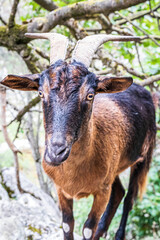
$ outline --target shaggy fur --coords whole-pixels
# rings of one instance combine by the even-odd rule
[[[24,77],[9,75],[1,83],[15,89],[30,90],[37,90],[41,92],[44,116],[45,138],[45,150],[43,162],[43,168],[56,185],[61,208],[62,209],[64,226],[67,226],[68,231],[64,231],[64,240],[73,240],[74,217],[73,219],[73,199],[76,198],[88,197],[91,193],[94,197],[93,205],[87,220],[84,225],[83,234],[83,240],[97,240],[106,232],[120,202],[124,195],[124,190],[119,178],[119,174],[127,168],[131,167],[130,181],[127,195],[125,199],[122,217],[119,229],[116,234],[116,240],[123,240],[125,236],[125,228],[129,211],[130,211],[139,191],[141,198],[145,187],[147,175],[150,166],[155,139],[156,130],[155,121],[155,109],[149,92],[142,87],[132,83],[132,78],[127,78],[99,77],[92,73],[82,64],[75,61],[69,64],[62,61],[58,61],[47,70],[37,76]],[[88,238],[84,235],[87,233],[92,235]],[[25,78],[25,85],[23,82]]]

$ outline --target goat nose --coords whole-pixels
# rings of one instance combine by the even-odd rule
[[[59,144],[55,145],[52,145],[52,149],[54,152],[56,156],[58,156],[62,154],[63,154],[66,149],[66,143],[65,145],[63,144]]]
[[[45,158],[46,162],[47,162],[52,165],[56,165],[55,166],[59,165],[67,159],[70,153],[70,149],[72,149],[68,146],[67,142],[63,141],[62,142],[58,141],[59,142],[50,143],[47,149],[49,149],[46,152],[46,160]]]

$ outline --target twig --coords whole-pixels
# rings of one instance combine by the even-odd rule
[[[46,183],[44,179],[42,170],[41,161],[41,156],[39,146],[39,130],[41,122],[40,121],[40,114],[38,114],[38,120],[37,127],[36,131],[34,131],[33,120],[32,114],[30,113],[28,113],[26,121],[26,135],[28,140],[31,147],[33,157],[35,162],[37,173],[38,178],[41,189],[43,189],[43,191],[47,193],[51,196],[50,192]],[[30,93],[28,93],[28,98],[30,98]]]
[[[160,36],[156,35],[151,35],[149,36],[157,40],[160,40]],[[141,40],[144,40],[149,38],[146,36],[142,37],[141,36]]]
[[[6,89],[4,87],[0,87],[0,91],[1,109],[1,116],[2,126],[2,130],[5,140],[7,143],[13,154],[14,158],[14,162],[16,174],[16,179],[17,187],[20,193],[28,193],[34,197],[38,199],[40,199],[40,198],[36,196],[32,193],[23,189],[21,186],[19,172],[19,168],[18,153],[21,153],[16,147],[10,139],[8,133],[6,123]]]
[[[154,15],[151,15],[152,18],[155,18],[160,19],[160,14],[158,12],[154,12]]]
[[[154,13],[154,12],[151,5],[151,0],[149,0],[150,13],[154,14],[152,15],[155,16]]]
[[[19,170],[18,155],[19,150],[16,147],[10,139],[7,131],[6,122],[6,89],[2,87],[0,87],[0,91],[1,107],[1,116],[2,126],[2,130],[5,140],[6,141],[14,156],[14,160],[16,173],[16,178],[18,190],[21,192],[19,193],[23,193],[23,191],[20,184],[19,174]]]
[[[107,18],[104,14],[100,14],[99,13],[98,20],[102,26],[102,27],[106,29],[104,30],[108,32],[106,33],[110,33],[111,31],[111,27],[112,25],[108,17]]]
[[[119,26],[114,26],[113,24],[112,29],[112,30],[117,32],[118,33],[122,35],[133,36],[134,34],[129,32],[125,30],[120,28]]]
[[[134,82],[142,86],[145,86],[153,83],[154,82],[160,81],[160,74],[154,76],[152,76],[148,78],[143,81],[135,80]]]
[[[24,45],[21,49],[17,51],[21,57],[22,57],[26,64],[29,69],[32,73],[36,73],[40,72],[44,70],[44,66],[39,62],[39,58],[35,55],[35,50],[34,52],[32,47],[28,45]]]
[[[4,25],[8,25],[7,24],[3,18],[1,17],[3,16],[0,16],[0,20]]]
[[[138,19],[146,15],[150,14],[150,13],[155,11],[160,8],[160,4],[159,3],[156,7],[151,10],[152,9],[149,10],[141,11],[137,13],[133,14],[130,16],[128,16],[129,20],[133,21],[134,20]],[[120,25],[124,24],[128,21],[125,19],[123,19],[115,22],[117,23],[115,24]]]
[[[151,4],[151,0],[149,0],[149,4],[150,10],[152,14],[152,16],[156,18],[157,19],[158,29],[160,30],[159,17],[159,16],[155,14],[152,8]]]
[[[151,36],[145,31],[135,24],[128,18],[124,16],[120,13],[116,11],[116,13],[124,19],[128,21],[129,23],[135,27],[140,31],[144,33],[142,34],[144,34],[150,39],[158,46],[160,47],[160,44]]]
[[[42,111],[40,110],[35,110],[37,109],[33,110],[31,110],[27,111],[32,113],[33,112],[42,113]]]
[[[129,36],[133,36],[134,34],[124,30],[118,26],[116,25],[112,25],[112,31],[115,31],[120,34]],[[105,28],[95,28],[91,29],[93,28],[88,29],[90,28],[85,28],[86,31],[89,32],[99,33],[106,30]],[[155,39],[160,41],[160,36],[156,35],[150,35],[151,37]],[[141,39],[141,41],[145,40],[149,38],[148,36],[139,36]],[[129,30],[131,31],[130,28]]]
[[[50,59],[48,55],[40,50],[41,49],[37,48],[35,49],[36,53],[37,53],[43,58],[44,58],[49,61]]]
[[[20,110],[14,105],[10,102],[8,101],[6,101],[6,104],[11,106],[13,109],[13,110],[18,111]]]
[[[148,77],[143,73],[141,73],[134,69],[126,65],[120,61],[114,58],[109,55],[107,55],[107,59],[108,58],[112,61],[116,62],[117,64],[121,66],[129,73],[133,75],[142,79],[144,79]]]
[[[88,34],[85,29],[81,27],[75,19],[72,18],[68,20],[63,23],[63,25],[67,27],[70,31],[72,35],[76,38],[76,40],[82,39],[87,36],[88,36]]]
[[[18,135],[20,128],[21,124],[21,120],[18,125],[16,133],[14,138],[13,141],[14,142],[18,136]]]
[[[40,97],[38,96],[36,97],[29,102],[25,107],[22,107],[24,108],[20,110],[15,118],[11,121],[10,122],[7,126],[8,126],[16,120],[19,121],[21,121],[22,117],[33,107],[40,102]]]
[[[140,59],[140,56],[138,48],[138,44],[136,43],[135,42],[135,47],[137,54],[138,61],[141,69],[143,73],[145,73]]]
[[[11,28],[13,27],[15,23],[14,24],[15,18],[15,17],[17,10],[18,5],[20,0],[14,0],[13,5],[11,11],[11,12],[8,23],[8,27]]]
[[[105,75],[111,73],[112,71],[110,68],[109,70],[105,70],[97,71],[93,72],[97,75]]]
[[[160,18],[157,18],[157,22],[159,31],[160,31]]]

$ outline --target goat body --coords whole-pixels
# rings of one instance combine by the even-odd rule
[[[69,64],[64,61],[67,45],[66,37],[60,35],[60,42],[57,38],[57,35],[48,33],[38,34],[31,34],[32,37],[48,38],[52,41],[51,48],[54,52],[59,44],[63,45],[59,55],[58,50],[56,56],[52,54],[51,64],[53,63],[49,68],[40,74],[34,74],[21,76],[9,75],[0,83],[14,89],[27,91],[36,90],[42,99],[42,103],[44,116],[45,138],[45,150],[43,162],[43,166],[45,171],[56,184],[60,205],[62,209],[64,240],[73,240],[74,219],[73,214],[73,198],[88,197],[91,193],[94,197],[94,201],[87,220],[84,225],[83,232],[83,240],[99,240],[102,235],[107,231],[111,221],[124,195],[124,190],[119,178],[119,174],[128,167],[131,167],[130,180],[127,194],[124,201],[124,205],[122,217],[120,225],[116,235],[116,240],[123,240],[125,236],[125,228],[129,211],[130,211],[139,191],[141,196],[145,188],[147,175],[150,166],[155,139],[156,132],[155,119],[155,109],[149,92],[142,87],[135,84],[131,85],[133,81],[131,77],[101,77],[89,72],[88,67],[92,57],[97,48],[103,43],[110,40],[122,40],[128,41],[138,39],[137,37],[99,35],[87,37],[80,41],[75,48],[72,61]],[[58,61],[59,56],[63,59]],[[85,50],[82,51],[85,45]]]
[[[102,195],[106,202],[103,206],[103,210],[104,212],[107,202],[106,196],[110,196],[110,191],[115,180],[122,171],[129,167],[132,167],[131,173],[133,176],[137,168],[137,175],[134,179],[138,181],[133,188],[134,195],[129,197],[131,197],[130,202],[137,197],[138,188],[142,196],[144,189],[147,175],[151,160],[152,151],[154,146],[156,129],[155,124],[155,114],[153,102],[149,92],[142,87],[132,83],[132,86],[122,93],[108,94],[99,94],[95,96],[91,118],[80,139],[73,144],[71,152],[66,162],[57,167],[50,166],[43,160],[43,166],[45,171],[56,184],[58,191],[61,191],[67,199],[86,197],[92,194],[96,197],[98,195]],[[97,207],[96,211],[99,211],[100,206],[95,206]]]

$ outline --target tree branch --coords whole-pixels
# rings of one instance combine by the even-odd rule
[[[87,36],[88,36],[88,34],[85,29],[80,26],[79,25],[77,21],[72,18],[70,19],[66,21],[65,21],[63,25],[65,25],[67,28],[68,26],[68,28],[73,36],[74,36],[76,40],[82,39]]]
[[[141,37],[141,40],[149,39],[150,37],[154,38],[155,40],[159,40],[160,42],[160,36],[156,35],[148,35],[151,37],[144,36],[145,37]]]
[[[13,5],[11,11],[10,17],[9,18],[8,27],[11,28],[15,25],[15,17],[17,10],[18,5],[20,0],[14,0]]]
[[[138,60],[141,70],[143,73],[144,74],[145,73],[143,67],[143,65],[142,65],[139,52],[138,45],[139,44],[135,43],[135,47],[137,55]]]
[[[7,101],[5,102],[13,108],[13,110],[17,111],[20,110],[16,107],[18,106],[13,105],[11,102]]]
[[[36,132],[36,137],[34,133],[34,132],[32,114],[30,113],[28,113],[28,115],[26,123],[27,128],[25,132],[30,145],[31,146],[32,154],[33,157],[35,162],[37,173],[38,178],[41,189],[45,192],[51,196],[51,194],[45,181],[43,175],[41,163],[41,156],[39,146],[39,131],[40,123],[38,120],[38,124]]]
[[[142,86],[146,86],[152,84],[154,82],[160,81],[160,74],[154,76],[152,76],[148,78],[143,81],[135,80],[134,82]]]
[[[20,130],[21,124],[23,122],[20,121],[18,125],[17,130],[15,136],[13,140],[13,142],[18,138],[18,134]]]
[[[7,24],[3,18],[1,17],[3,16],[0,16],[0,20],[4,25],[8,25]]]
[[[94,74],[97,75],[106,75],[112,72],[112,70],[110,69],[106,70],[108,69],[104,70],[98,71],[94,71]]]
[[[8,135],[6,121],[6,88],[0,86],[0,91],[1,107],[1,113],[2,129],[5,140],[7,143],[9,147],[12,151],[14,153],[20,152],[19,151],[11,141]]]
[[[129,73],[139,78],[144,79],[148,77],[143,73],[141,73],[131,67],[128,66],[123,63],[121,62],[123,61],[120,61],[114,58],[109,55],[107,55],[107,59],[108,58],[112,61],[116,62],[117,64],[121,66]],[[140,80],[139,82],[141,82]]]
[[[36,196],[32,193],[28,191],[25,191],[21,186],[19,172],[19,168],[18,153],[21,153],[16,147],[12,141],[10,140],[7,129],[6,120],[6,88],[2,87],[0,87],[0,91],[1,109],[1,114],[2,130],[5,140],[7,143],[12,152],[14,157],[14,161],[16,176],[17,187],[20,193],[28,193],[32,195],[34,197],[38,199],[40,198]]]
[[[29,102],[24,108],[20,110],[16,117],[6,126],[8,126],[12,123],[17,120],[17,121],[21,121],[22,117],[33,107],[40,102],[40,97],[38,96],[36,97]]]
[[[135,27],[144,34],[150,39],[158,46],[160,47],[160,44],[151,36],[145,31],[135,24],[127,17],[123,16],[121,13],[117,12],[116,13],[124,19],[128,21],[129,23]]]
[[[77,40],[80,39],[81,39],[88,35],[86,31],[81,27],[79,27],[78,23],[72,18],[68,20],[63,23],[64,26],[68,27],[71,33]],[[49,11],[53,11],[54,10],[59,8],[52,2],[53,1],[48,0],[33,0],[45,9]]]
[[[14,156],[14,160],[16,173],[16,178],[18,190],[21,192],[19,193],[23,193],[23,191],[21,187],[19,176],[19,171],[18,154],[19,151],[16,147],[11,141],[9,137],[6,125],[6,89],[2,87],[0,87],[0,91],[1,107],[1,116],[2,126],[2,130],[5,140],[6,141]]]
[[[28,32],[33,32],[38,31],[47,32],[54,28],[57,24],[60,24],[66,20],[72,18],[72,17],[76,19],[79,18],[85,18],[86,15],[91,14],[103,13],[107,15],[113,12],[121,9],[125,9],[131,6],[137,5],[137,4],[145,2],[147,0],[126,0],[128,1],[123,0],[119,1],[114,0],[107,0],[109,1],[103,0],[98,0],[100,1],[93,0],[89,0],[91,1],[80,2],[67,6],[60,8],[57,9],[49,13],[46,17],[47,18],[41,18],[35,19],[30,23],[28,25]]]
[[[34,2],[35,2],[41,6],[45,9],[49,11],[52,11],[58,8],[56,4],[51,0],[34,0]]]
[[[36,48],[35,51],[37,54],[40,54],[38,55],[45,59],[49,61],[50,61],[50,59],[49,55],[48,55],[44,52],[39,49],[41,48]]]
[[[43,71],[44,67],[45,66],[42,66],[40,62],[38,57],[35,54],[34,50],[31,46],[27,45],[23,45],[23,47],[22,48],[17,50],[17,51],[21,57],[22,57],[26,64],[29,70],[33,73],[37,73]]]
[[[155,11],[160,8],[160,4],[159,3],[156,7],[151,10],[140,11],[140,12],[133,14],[128,16],[128,19],[131,21],[138,19],[146,15],[150,14],[150,13]],[[126,19],[122,19],[118,21],[116,21],[116,25],[122,25],[128,22]]]

